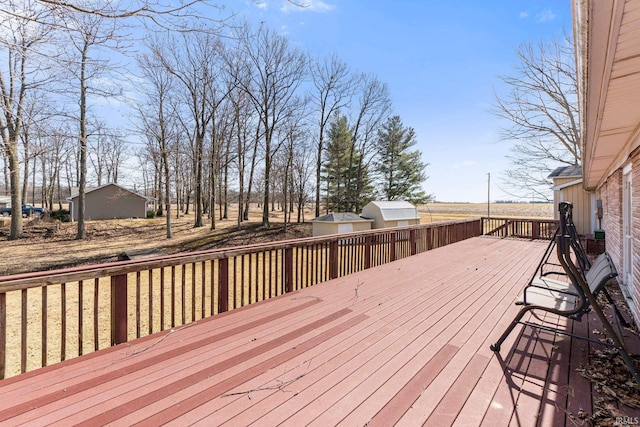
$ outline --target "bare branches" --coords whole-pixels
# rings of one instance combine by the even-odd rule
[[[553,41],[536,45],[530,43],[522,45],[517,52],[520,63],[512,75],[502,76],[501,79],[510,92],[504,95],[496,94],[492,112],[509,123],[500,130],[500,140],[512,143],[511,157],[513,168],[507,172],[507,179],[510,187],[526,191],[530,194],[548,197],[550,183],[546,177],[556,167],[563,164],[570,165],[578,165],[581,153],[580,136],[578,124],[577,85],[572,50],[572,43],[566,38],[562,41]]]

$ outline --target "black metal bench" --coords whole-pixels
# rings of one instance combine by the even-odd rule
[[[534,276],[525,289],[521,308],[507,328],[495,343],[489,347],[495,352],[499,352],[503,342],[518,324],[529,326],[579,338],[586,339],[545,325],[521,321],[524,315],[533,311],[541,311],[555,314],[577,320],[591,308],[600,319],[605,330],[638,384],[640,385],[640,376],[622,341],[603,312],[596,299],[598,293],[603,292],[612,303],[610,295],[605,291],[605,285],[618,275],[609,255],[605,253],[598,257],[591,267],[586,271],[574,264],[574,259],[580,259],[581,254],[578,254],[570,232],[567,228],[567,221],[571,219],[572,204],[563,202],[559,204],[560,218],[560,226],[556,236],[555,246],[558,260],[563,271],[555,273],[565,275],[567,280],[554,279],[544,275]],[[539,264],[536,272],[542,271]]]

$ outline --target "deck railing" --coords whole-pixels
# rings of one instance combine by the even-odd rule
[[[558,221],[551,219],[530,219],[482,217],[482,225],[483,235],[487,235],[501,237],[512,237],[538,239],[552,239],[558,226]]]
[[[309,286],[479,235],[488,227],[498,228],[496,224],[482,219],[469,220],[394,228],[180,254],[97,265],[0,277],[0,378],[11,376],[154,333],[173,329],[201,319]]]

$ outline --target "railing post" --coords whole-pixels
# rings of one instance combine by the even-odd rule
[[[284,264],[283,268],[284,272],[284,292],[287,293],[294,291],[293,280],[293,248],[287,247],[284,252]]]
[[[120,274],[111,277],[111,345],[115,345],[127,342],[128,338],[127,334],[128,318],[127,307],[128,303],[127,292],[127,274]]]
[[[534,220],[532,222],[532,238],[535,239],[539,239],[540,235],[540,222],[535,220]]]
[[[338,257],[338,253],[339,249],[338,240],[336,239],[330,243],[329,248],[329,279],[334,279],[338,277],[339,268]]]
[[[220,259],[218,263],[218,313],[222,313],[228,311],[229,307],[229,259],[225,257]]]

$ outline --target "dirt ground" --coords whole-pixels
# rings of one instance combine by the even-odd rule
[[[173,239],[167,239],[165,228],[166,218],[86,221],[87,239],[81,241],[75,240],[77,223],[63,223],[51,220],[25,220],[23,238],[13,241],[8,240],[9,230],[8,219],[0,228],[0,276],[88,264],[116,261],[123,252],[153,250],[160,255],[199,250],[305,237],[312,236],[311,223],[289,224],[286,234],[283,229],[283,213],[278,210],[271,213],[272,228],[265,230],[261,225],[262,211],[256,206],[251,211],[249,221],[242,224],[241,229],[237,229],[237,211],[231,210],[227,220],[216,220],[216,229],[212,230],[207,219],[204,227],[194,228],[194,215],[190,214],[172,218]],[[461,203],[457,204],[437,203],[419,206],[419,211],[422,223],[464,219],[487,215],[487,204]],[[553,208],[551,204],[491,204],[490,216],[553,218]],[[314,217],[313,212],[309,210],[304,213],[307,220]]]

